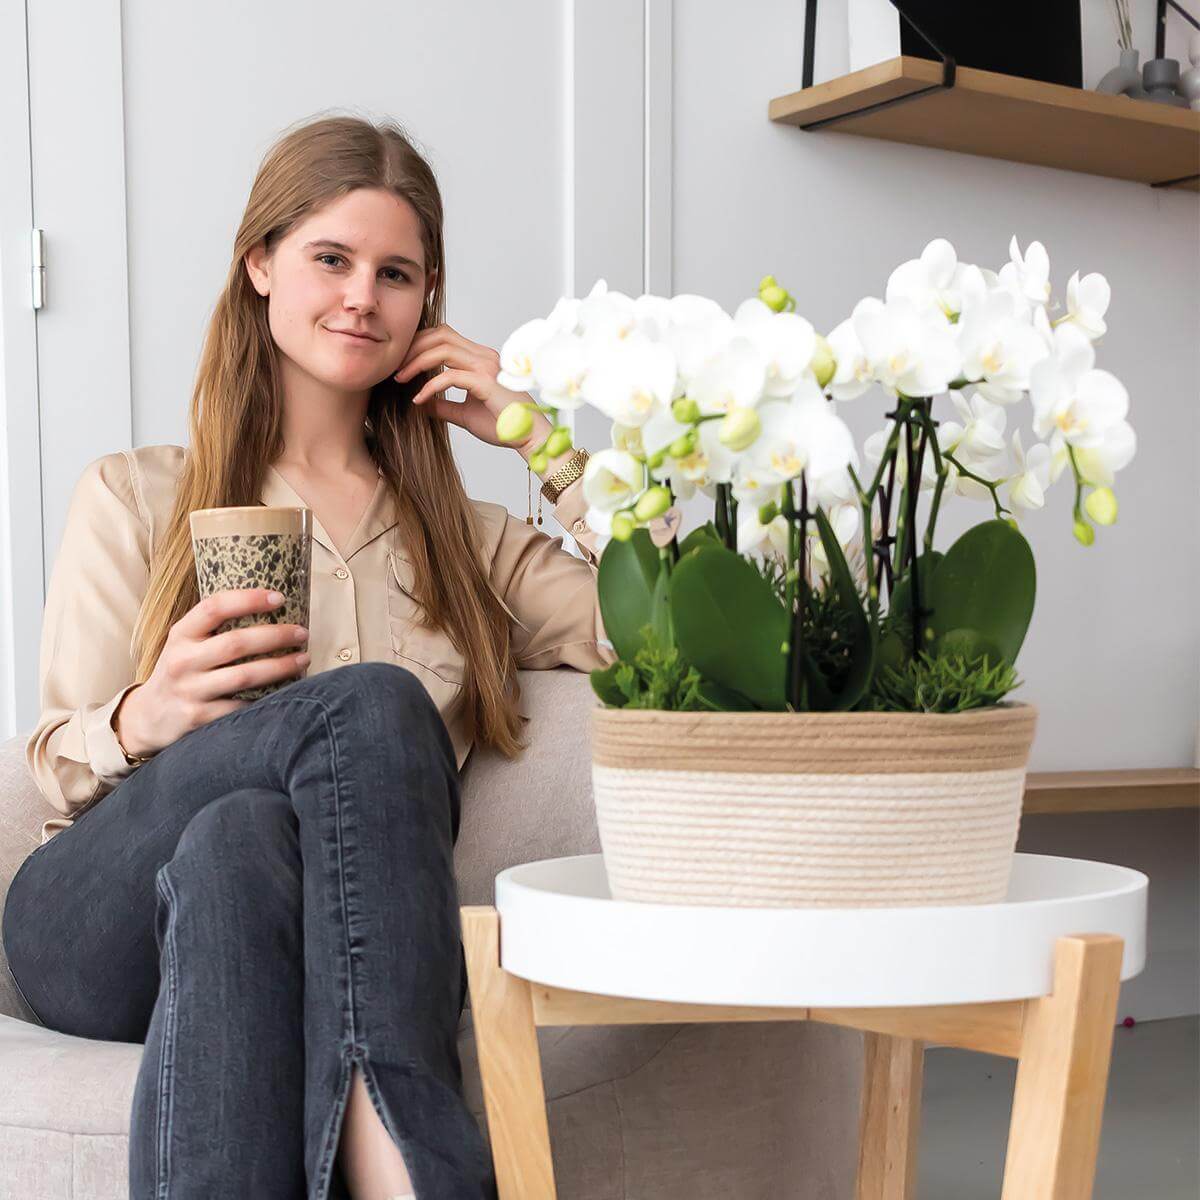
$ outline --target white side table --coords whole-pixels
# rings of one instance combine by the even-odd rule
[[[611,900],[601,854],[552,859],[509,868],[496,876],[495,905],[461,908],[472,1013],[491,1144],[501,1200],[556,1200],[536,1026],[710,1021],[811,1020],[857,1028],[866,1034],[857,1200],[912,1200],[915,1184],[924,1042],[933,1042],[1017,1058],[1018,1065],[1001,1200],[1086,1200],[1092,1193],[1120,982],[1144,967],[1148,878],[1136,870],[1103,863],[1018,853],[1006,901],[987,905],[884,908],[745,908],[641,903]]]

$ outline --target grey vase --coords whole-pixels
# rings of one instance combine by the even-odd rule
[[[1142,84],[1142,73],[1139,67],[1139,58],[1140,52],[1136,49],[1121,48],[1119,65],[1107,72],[1096,87],[1095,91],[1113,94],[1122,94],[1137,98],[1145,98],[1146,94]]]
[[[1177,59],[1166,58],[1148,60],[1143,69],[1143,85],[1146,89],[1147,99],[1160,103],[1187,108],[1189,100],[1178,92],[1180,80],[1180,65]]]

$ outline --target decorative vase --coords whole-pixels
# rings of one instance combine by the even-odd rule
[[[1121,48],[1119,64],[1107,72],[1094,89],[1103,93],[1128,95],[1137,98],[1144,98],[1145,94],[1142,84],[1142,75],[1139,65],[1140,50],[1131,48]]]
[[[1008,888],[1037,713],[1030,703],[1005,703],[955,714],[884,712],[704,712],[595,707],[592,722],[593,789],[604,862],[612,898],[646,902],[755,907],[868,907],[989,903],[1002,901]]]
[[[1193,111],[1200,111],[1200,31],[1196,31],[1190,38],[1188,49],[1191,68],[1181,76],[1179,88],[1180,93],[1188,100]]]
[[[1180,68],[1178,60],[1167,58],[1147,60],[1143,68],[1143,85],[1147,93],[1146,98],[1155,102],[1188,108],[1188,100],[1177,91],[1180,81]]]

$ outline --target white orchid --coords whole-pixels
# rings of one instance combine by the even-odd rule
[[[826,513],[837,541],[845,554],[860,531],[862,522],[860,506],[856,503],[842,503],[831,507]],[[809,544],[809,559],[815,576],[828,573],[830,569],[830,564],[818,529],[814,527],[816,523],[811,521],[808,532]]]
[[[1107,328],[1104,318],[1111,300],[1111,289],[1106,277],[1098,273],[1090,273],[1081,280],[1077,270],[1068,281],[1067,292],[1067,314],[1061,321],[1075,324],[1093,341],[1105,333]]]
[[[767,360],[754,342],[743,336],[735,336],[701,367],[688,388],[688,395],[697,403],[701,415],[725,414],[735,407],[755,407],[763,396],[767,371]]]
[[[1128,394],[1118,379],[1107,371],[1094,368],[1095,352],[1089,337],[1072,324],[1061,324],[1054,329],[1054,347],[1051,354],[1035,365],[1031,373],[1030,393],[1034,409],[1034,430],[1042,439],[1057,431],[1069,445],[1084,447],[1100,446],[1110,426],[1124,419],[1128,410]]]
[[[831,395],[838,400],[852,399],[868,391],[874,382],[873,370],[855,330],[855,321],[859,314],[883,309],[883,302],[874,297],[868,297],[858,302],[850,317],[839,324],[828,336],[827,340],[835,360],[835,372],[827,387]]]
[[[885,298],[888,303],[898,300],[907,300],[919,309],[933,308],[946,318],[954,318],[973,302],[982,298],[986,290],[984,278],[978,267],[958,262],[954,246],[946,239],[935,239],[926,245],[919,258],[903,263],[893,271],[886,285]]]
[[[1115,473],[1129,464],[1136,451],[1136,434],[1127,420],[1119,420],[1108,426],[1100,443],[1093,446],[1075,446],[1074,451],[1075,460],[1082,478],[1091,484],[1107,486],[1113,484]],[[1055,481],[1069,462],[1068,442],[1057,429],[1050,439],[1051,463],[1051,479]]]
[[[792,395],[804,374],[809,373],[816,345],[816,336],[813,326],[806,320],[792,312],[775,312],[760,299],[753,297],[742,302],[734,314],[734,321],[738,334],[746,338],[756,346],[766,363],[764,394],[775,396]]]
[[[836,415],[815,384],[802,387],[793,398],[764,402],[757,411],[763,425],[759,437],[742,455],[739,467],[761,479],[778,484],[794,478],[806,469],[814,480],[842,472],[855,456],[853,437],[844,422]]]
[[[637,318],[635,303],[631,297],[617,291],[610,291],[605,280],[600,278],[579,305],[576,316],[576,327],[581,336],[590,341],[604,342],[625,337],[636,327]]]
[[[961,357],[954,338],[953,327],[941,314],[919,309],[910,301],[902,299],[857,312],[854,318],[854,329],[876,381],[889,391],[915,397],[933,395],[945,391],[961,372]]]
[[[578,410],[584,403],[583,385],[591,363],[591,356],[584,341],[575,334],[561,331],[555,333],[534,351],[532,357],[532,369],[533,383],[538,387],[543,402],[565,410]]]
[[[582,396],[612,420],[628,425],[640,425],[646,422],[656,410],[670,405],[672,399],[675,379],[675,360],[669,348],[637,332],[614,341],[602,355],[592,348],[592,364],[582,382]]]
[[[1051,452],[1049,446],[1041,442],[1035,443],[1026,455],[1021,444],[1020,430],[1013,432],[1012,448],[1017,471],[1008,481],[1008,503],[1014,510],[1026,512],[1042,508],[1045,501],[1045,494],[1051,484]]]
[[[739,516],[737,532],[737,548],[739,554],[747,554],[754,551],[767,552],[782,560],[786,559],[789,542],[789,526],[785,516],[778,514],[765,524],[759,520],[759,507],[751,502],[745,505],[750,511],[742,517],[743,506],[739,504]]]
[[[1004,432],[1006,417],[1004,408],[992,403],[977,393],[966,398],[960,391],[951,392],[951,398],[962,422],[943,422],[938,429],[940,449],[954,453],[960,450],[968,457],[977,461],[990,459],[1005,450]]]
[[[644,470],[641,462],[627,451],[612,448],[600,450],[588,458],[582,478],[583,494],[591,509],[611,513],[632,504],[645,488]]]
[[[1034,305],[1047,305],[1051,296],[1051,288],[1049,280],[1050,266],[1047,252],[1040,241],[1030,243],[1023,255],[1014,234],[1010,243],[1010,262],[1002,266],[998,276],[1000,283],[1027,307]]]
[[[524,323],[511,333],[502,346],[500,352],[500,367],[496,381],[503,387],[516,392],[525,392],[535,386],[534,361],[537,352],[560,331],[547,318],[536,318]]]
[[[921,455],[920,492],[936,487],[939,463],[945,475],[943,498],[956,494],[1005,505],[1022,514],[1044,507],[1049,486],[1070,466],[1094,490],[1106,488],[1137,451],[1126,389],[1112,374],[1096,368],[1093,343],[1105,333],[1111,291],[1104,275],[1073,273],[1066,287],[1066,312],[1052,323],[1049,256],[1037,240],[1023,250],[1014,235],[999,272],[960,261],[952,243],[937,237],[889,274],[882,298],[867,295],[822,339],[771,275],[731,315],[709,297],[690,294],[629,297],[598,279],[586,297],[561,297],[547,316],[523,323],[503,344],[497,382],[514,392],[537,392],[543,404],[562,413],[589,404],[612,421],[612,447],[592,456],[583,475],[589,527],[611,537],[614,513],[632,508],[649,485],[665,487],[674,502],[723,491],[737,502],[738,549],[763,548],[787,558],[789,520],[779,512],[763,524],[758,513],[795,481],[803,485],[807,506],[826,512],[844,549],[857,537],[859,576],[866,577],[860,486],[868,487],[897,427],[891,421],[866,439],[861,473],[858,450],[836,407],[876,387],[891,397],[903,422],[913,401],[948,393],[954,410]],[[903,439],[893,467],[881,477],[894,496],[890,519],[895,519],[909,459]],[[828,569],[814,523],[809,530],[809,568]],[[1031,401],[1033,436],[1017,428],[1017,406],[1027,395]],[[516,419],[521,400],[505,409]]]
[[[964,313],[956,328],[957,341],[962,358],[962,377],[976,384],[979,392],[996,404],[1012,404],[1021,399],[1029,385],[1029,376],[1034,365],[1048,354],[1047,344],[1034,326],[1020,316],[1013,295],[1004,289],[990,292],[980,303]]]

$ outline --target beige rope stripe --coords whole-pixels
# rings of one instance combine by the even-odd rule
[[[956,714],[900,713],[689,712],[606,708],[598,704],[592,711],[592,759],[596,767],[748,773],[810,773],[826,775],[949,773],[1023,769],[1027,763],[1036,725],[1037,707],[1024,703],[1006,703]]]

